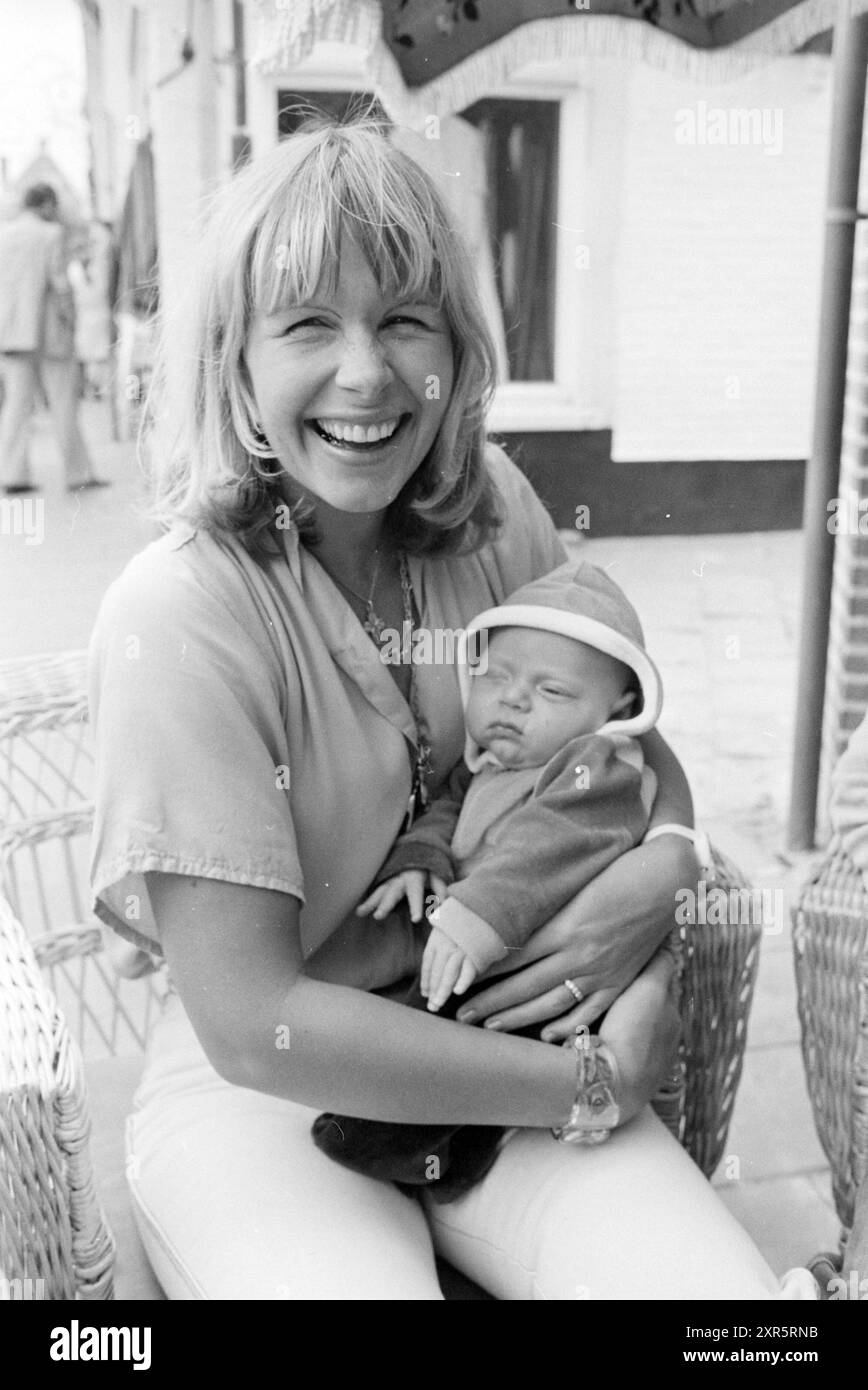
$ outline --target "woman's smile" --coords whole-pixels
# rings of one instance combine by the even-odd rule
[[[256,313],[244,352],[260,425],[275,456],[302,491],[340,510],[359,512],[385,511],[424,460],[434,443],[449,400],[453,379],[452,338],[445,312],[427,299],[382,292],[368,263],[352,239],[346,237],[341,250],[340,270],[334,287],[318,287],[313,301]]]
[[[379,452],[386,448],[394,448],[405,425],[410,419],[410,414],[405,412],[384,419],[376,423],[370,423],[360,418],[319,418],[308,422],[323,441],[334,448],[351,453],[366,454]]]
[[[367,451],[394,441],[396,434],[408,416],[400,415],[375,423],[368,423],[362,420],[319,419],[312,422],[313,426],[324,440],[336,447]]]

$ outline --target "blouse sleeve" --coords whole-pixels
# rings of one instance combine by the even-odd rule
[[[158,952],[161,948],[144,877],[148,870],[196,876],[273,889],[305,899],[289,799],[288,742],[274,663],[256,640],[256,614],[240,595],[202,582],[177,551],[160,541],[136,558],[108,593],[101,609],[90,648],[90,695],[97,759],[92,874],[95,914],[127,938]]]

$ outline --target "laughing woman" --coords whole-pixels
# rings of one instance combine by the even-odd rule
[[[647,1105],[670,1063],[675,1026],[665,970],[643,970],[671,926],[674,892],[697,873],[687,840],[667,833],[621,857],[525,947],[522,970],[476,997],[464,1026],[404,1007],[389,993],[418,968],[422,931],[354,915],[407,816],[408,800],[436,790],[461,755],[465,734],[454,668],[383,663],[377,643],[383,628],[456,629],[565,558],[556,531],[528,483],[483,434],[493,354],[466,258],[430,179],[370,122],[300,133],[238,175],[219,195],[198,259],[199,280],[167,336],[150,440],[164,536],[135,558],[105,598],[92,644],[92,698],[99,766],[93,881],[98,914],[122,934],[166,958],[173,985],[154,1033],[128,1136],[135,1214],[153,1267],[170,1298],[439,1299],[434,1249],[501,1299],[772,1298],[782,1295],[760,1255]],[[332,1164],[310,1141],[311,1122],[320,1109],[404,1123],[501,1125],[514,1130],[485,1179],[462,1199],[438,1206]],[[621,1125],[600,1149],[558,1143],[577,1093],[572,1051],[509,1033],[535,1023],[557,1040],[611,1002],[601,1032],[618,1058]],[[651,825],[690,821],[690,796],[675,757],[653,732],[642,743],[660,784]],[[783,1296],[802,1296],[798,1277]]]

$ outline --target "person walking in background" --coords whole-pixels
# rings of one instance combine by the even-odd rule
[[[92,462],[77,422],[79,371],[75,355],[75,307],[66,271],[57,195],[50,185],[41,183],[26,190],[19,215],[0,227],[0,350],[6,395],[0,420],[0,485],[7,494],[33,491],[28,455],[28,426],[41,392],[47,401],[63,461],[68,491],[108,485],[94,476]]]
[[[111,231],[105,223],[93,222],[79,241],[68,267],[68,275],[73,293],[75,310],[75,354],[81,368],[82,395],[96,399],[103,398],[107,391],[112,337],[111,309],[109,297],[111,246]]]

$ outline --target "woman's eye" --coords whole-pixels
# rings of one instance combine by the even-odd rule
[[[319,328],[327,326],[325,322],[322,318],[312,317],[297,321],[287,326],[284,330],[284,336],[287,336],[299,330],[314,328]]]
[[[409,315],[393,315],[386,320],[384,326],[387,327],[404,327],[428,329],[429,325],[422,319]]]

